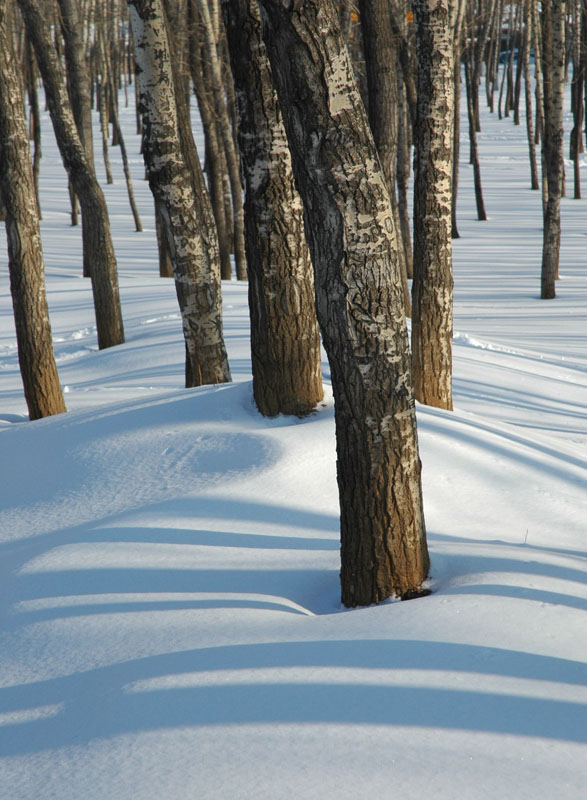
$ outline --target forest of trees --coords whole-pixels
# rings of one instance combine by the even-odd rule
[[[254,398],[261,414],[308,414],[322,399],[320,342],[328,354],[334,395],[341,533],[341,597],[347,607],[421,595],[428,566],[414,401],[452,410],[452,239],[458,237],[457,199],[461,97],[466,114],[478,220],[486,220],[478,142],[480,103],[528,131],[529,188],[543,193],[543,256],[535,271],[543,300],[555,298],[560,244],[562,195],[581,197],[579,163],[584,144],[585,70],[587,56],[585,4],[577,0],[345,0],[8,0],[0,7],[0,210],[7,232],[10,280],[23,385],[31,420],[66,411],[52,348],[43,274],[39,190],[42,148],[40,114],[45,103],[69,182],[72,225],[81,217],[84,274],[92,283],[99,348],[113,347],[125,341],[116,259],[101,181],[112,182],[108,149],[120,147],[135,228],[140,231],[118,103],[133,104],[157,225],[160,276],[175,280],[185,342],[186,387],[231,380],[222,326],[222,280],[248,280]],[[195,95],[205,142],[205,153],[197,153],[189,111]],[[570,83],[573,129],[563,131],[564,84]],[[92,141],[92,110],[100,125],[102,152],[95,153]],[[565,156],[574,165],[572,178],[565,174]],[[408,186],[413,186],[413,208],[408,207]]]

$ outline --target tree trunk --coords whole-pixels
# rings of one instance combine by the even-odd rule
[[[395,225],[396,234],[400,244],[398,249],[406,315],[410,316],[411,308],[405,252],[396,191],[396,175],[398,144],[398,97],[397,74],[398,52],[396,37],[392,33],[388,0],[359,0],[360,18],[363,37],[368,99],[368,113],[369,121],[388,187]]]
[[[417,124],[415,128],[414,227],[414,260],[412,346],[415,393],[417,399],[426,404],[452,410],[452,296],[453,292],[451,231],[454,81],[453,52],[448,0],[415,0],[414,7],[417,25],[417,47],[419,67]]]
[[[237,278],[244,281],[247,277],[247,272],[244,239],[244,219],[242,199],[242,191],[238,158],[223,90],[222,75],[217,50],[217,43],[213,34],[213,28],[208,6],[209,0],[197,0],[200,14],[202,19],[204,36],[211,74],[211,82],[219,130],[223,140],[230,184],[233,208],[233,245]]]
[[[279,413],[302,415],[312,410],[323,397],[320,340],[316,318],[312,265],[304,231],[302,203],[295,186],[286,136],[272,81],[269,63],[261,36],[259,12],[252,0],[229,0],[222,3],[238,105],[238,133],[245,192],[245,239],[249,281],[249,302],[251,318],[251,345],[254,395],[258,410],[268,417]]]
[[[163,223],[174,271],[176,289],[181,313],[188,360],[185,370],[191,385],[220,383],[231,380],[222,332],[220,281],[217,263],[211,268],[205,252],[205,244],[201,232],[201,220],[197,209],[192,175],[185,161],[180,135],[176,96],[178,90],[171,64],[172,57],[161,0],[129,0],[130,14],[134,40],[144,135],[143,150],[150,185]],[[177,102],[186,101],[183,96]]]
[[[565,0],[550,0],[543,5],[543,83],[544,105],[543,162],[546,170],[547,192],[547,200],[544,218],[542,264],[541,275],[541,299],[551,299],[556,296],[555,282],[558,277],[558,267],[560,247],[560,206],[562,190],[563,168],[563,102],[565,71]]]
[[[34,0],[17,0],[26,25],[28,35],[33,45],[45,88],[46,98],[57,141],[64,164],[80,202],[82,213],[82,234],[84,250],[84,262],[90,265],[97,329],[98,344],[101,349],[124,342],[124,335],[119,295],[116,262],[111,236],[106,203],[93,171],[87,160],[84,149],[78,134],[66,89],[63,72],[58,55],[52,41],[50,32],[39,12],[38,5]]]
[[[540,186],[538,174],[537,157],[533,122],[532,101],[531,82],[530,53],[532,38],[532,30],[533,22],[531,10],[531,6],[532,0],[525,0],[524,5],[525,22],[524,31],[524,81],[525,91],[526,125],[529,151],[531,186],[531,190],[538,190]]]
[[[77,0],[58,0],[65,47],[65,55],[69,93],[73,113],[78,133],[84,148],[88,164],[93,168],[94,164],[94,156],[92,132],[91,98],[90,87],[91,82],[88,67],[84,55],[80,10]]]
[[[204,134],[205,148],[205,165],[208,187],[218,235],[221,275],[223,279],[228,280],[232,278],[232,268],[230,254],[231,249],[224,200],[224,176],[226,165],[223,149],[218,131],[218,125],[214,109],[214,102],[209,82],[209,68],[205,61],[201,18],[197,10],[197,0],[188,0],[188,8],[190,15],[189,62],[192,81],[197,101]]]
[[[6,208],[6,228],[9,262],[10,282],[16,329],[19,360],[25,396],[31,420],[66,411],[54,356],[44,281],[44,268],[36,200],[26,125],[19,82],[4,23],[4,9],[0,12],[0,189]]]
[[[409,351],[393,217],[385,181],[332,0],[308,0],[286,4],[280,0],[261,0],[265,41],[285,123],[296,181],[303,199],[306,227],[315,270],[318,317],[331,368],[335,410],[341,526],[341,570],[342,602],[347,606],[366,605],[394,595],[407,596],[419,592],[429,566],[423,518],[415,410],[411,384]]]

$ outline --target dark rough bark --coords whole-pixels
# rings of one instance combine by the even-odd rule
[[[84,55],[80,10],[77,0],[58,0],[61,18],[61,22],[64,39],[64,48],[68,81],[68,87],[74,117],[78,133],[84,147],[88,164],[93,167],[94,163],[92,128],[90,78],[88,67]]]
[[[167,28],[161,0],[128,0],[135,48],[137,84],[140,90],[140,105],[143,123],[143,152],[150,185],[160,214],[173,266],[176,288],[182,319],[187,356],[186,371],[187,385],[219,383],[231,380],[222,331],[220,280],[217,261],[211,261],[203,233],[206,229],[200,214],[193,170],[187,160],[188,146],[183,140],[178,111],[180,107],[185,111],[185,98],[174,75]]]
[[[414,136],[414,262],[412,344],[415,396],[422,403],[452,410],[452,296],[453,290],[451,233],[454,83],[453,47],[448,0],[415,0],[414,7],[417,25],[418,77],[418,113]]]
[[[260,20],[256,4],[249,0],[226,0],[222,5],[235,84],[238,113],[238,135],[245,192],[245,239],[249,281],[249,303],[251,319],[251,346],[254,396],[258,409],[268,417],[279,413],[302,415],[311,411],[323,397],[319,335],[315,309],[313,270],[304,230],[302,202],[295,187],[285,131],[272,82],[270,68],[260,30]]]
[[[552,0],[543,4],[543,83],[544,105],[543,150],[543,163],[546,170],[547,199],[544,217],[543,244],[541,279],[541,299],[552,299],[556,296],[555,282],[558,277],[558,267],[560,247],[560,206],[562,190],[563,170],[563,96],[565,72],[565,2],[560,0]]]
[[[26,25],[28,35],[34,48],[46,95],[47,102],[57,141],[64,164],[79,200],[82,212],[82,233],[84,252],[84,263],[90,267],[97,327],[98,344],[101,349],[125,342],[119,295],[116,261],[111,236],[106,203],[93,171],[87,160],[84,149],[77,131],[65,85],[63,70],[51,37],[51,33],[39,11],[38,4],[32,0],[17,0]]]
[[[3,21],[4,12],[0,10],[0,191],[6,206],[6,228],[9,262],[10,282],[15,321],[20,368],[29,415],[31,420],[66,411],[54,357],[49,316],[44,284],[44,269],[36,201],[27,132],[18,80]]]
[[[306,228],[315,269],[318,317],[331,368],[335,405],[338,480],[341,517],[341,572],[342,602],[348,606],[364,605],[420,589],[429,565],[423,518],[415,410],[411,384],[409,352],[394,225],[386,184],[331,0],[306,0],[302,3],[261,0],[265,40],[282,109],[297,184],[304,203]]]
[[[411,302],[407,278],[407,266],[405,262],[405,249],[403,243],[403,233],[400,222],[396,189],[396,176],[398,145],[398,86],[397,82],[398,42],[397,37],[393,34],[388,0],[359,0],[360,19],[363,36],[365,64],[368,98],[368,113],[369,121],[388,187],[394,218],[396,234],[400,244],[398,250],[406,314],[411,315]]]

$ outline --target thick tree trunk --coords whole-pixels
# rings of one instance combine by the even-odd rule
[[[279,413],[302,415],[311,411],[322,398],[320,339],[316,317],[312,265],[304,231],[302,203],[295,186],[285,130],[272,82],[270,67],[261,35],[259,14],[256,4],[250,0],[229,0],[222,5],[235,84],[239,118],[238,135],[245,192],[245,239],[249,281],[249,301],[251,320],[251,345],[254,395],[258,410],[268,417]]]
[[[541,275],[541,299],[552,299],[556,295],[555,282],[558,277],[558,267],[560,247],[560,208],[563,174],[563,104],[565,69],[565,0],[550,0],[543,5],[543,82],[544,106],[543,156],[547,185],[547,199],[544,218],[542,264]]]
[[[414,260],[412,346],[415,391],[416,399],[426,404],[452,410],[452,366],[453,296],[451,221],[452,199],[453,115],[454,91],[453,46],[448,0],[415,0],[414,7],[417,25],[417,42],[419,67],[417,123],[415,127],[414,228]]]
[[[18,78],[3,20],[4,10],[0,10],[0,189],[6,208],[6,224],[11,292],[14,311],[19,360],[25,396],[31,420],[66,411],[54,356],[49,316],[44,284],[44,269],[36,200],[27,133]]]
[[[217,262],[212,268],[208,260],[201,231],[202,226],[196,203],[192,174],[185,160],[180,134],[172,59],[161,0],[129,0],[131,23],[133,32],[144,134],[143,151],[150,185],[163,223],[174,271],[176,289],[182,318],[187,355],[186,375],[191,385],[220,383],[231,380],[222,332],[220,281]]]
[[[350,606],[371,604],[394,594],[406,596],[419,591],[429,566],[423,518],[415,410],[411,384],[409,349],[393,218],[386,183],[353,73],[332,0],[308,0],[286,4],[280,0],[261,0],[265,39],[285,123],[296,181],[304,203],[306,227],[315,270],[318,317],[331,368],[335,410],[341,526],[341,579],[343,604]]]
[[[93,171],[86,158],[85,151],[78,134],[66,89],[62,67],[48,28],[39,12],[38,4],[32,0],[17,0],[24,19],[29,37],[34,48],[46,93],[46,98],[57,141],[64,164],[79,200],[82,211],[82,232],[84,251],[84,263],[90,265],[97,329],[98,344],[101,349],[122,343],[124,335],[119,295],[116,261],[111,236],[106,203]]]

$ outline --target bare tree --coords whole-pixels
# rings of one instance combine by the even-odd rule
[[[84,252],[84,263],[89,265],[93,291],[99,348],[104,348],[122,343],[124,335],[119,295],[116,260],[111,235],[106,203],[77,131],[65,83],[63,69],[48,27],[35,0],[17,0],[34,50],[43,81],[48,107],[62,159],[79,200],[82,211],[82,233]]]
[[[335,401],[338,479],[341,519],[341,582],[343,603],[349,607],[381,601],[391,595],[409,596],[420,591],[429,565],[424,526],[415,413],[396,235],[387,187],[332,0],[314,0],[284,3],[280,0],[261,0],[265,40],[289,141],[295,178],[304,203],[306,228],[315,269],[318,318],[330,363]]]
[[[452,251],[451,233],[454,81],[453,60],[452,22],[449,0],[413,0],[417,27],[418,77],[417,121],[414,136],[414,259],[412,345],[415,395],[417,400],[430,405],[452,410],[452,360],[453,302]]]
[[[30,420],[66,411],[55,362],[44,282],[44,267],[38,219],[38,214],[22,98],[13,56],[5,27],[5,9],[0,9],[0,191],[6,207],[6,227],[9,261],[10,282],[15,321],[20,368]]]
[[[302,203],[295,186],[285,131],[260,30],[261,23],[256,3],[251,0],[225,0],[222,5],[236,90],[239,116],[238,135],[245,192],[245,239],[249,280],[249,303],[251,319],[251,345],[254,397],[260,412],[270,417],[279,413],[302,415],[311,411],[323,397],[319,332],[316,319],[312,265],[304,231]]]
[[[541,299],[552,299],[556,296],[555,283],[558,276],[561,225],[560,214],[563,174],[563,102],[565,71],[565,0],[550,0],[543,4],[543,24],[542,28],[543,54],[543,92],[544,100],[543,163],[546,174],[547,199],[544,217],[541,281]]]
[[[134,40],[144,137],[143,150],[150,185],[161,217],[173,267],[186,347],[186,385],[191,386],[229,381],[230,376],[222,329],[220,278],[217,261],[211,263],[205,251],[201,220],[195,196],[197,192],[182,144],[178,108],[180,97],[176,87],[165,17],[161,0],[128,0]]]

